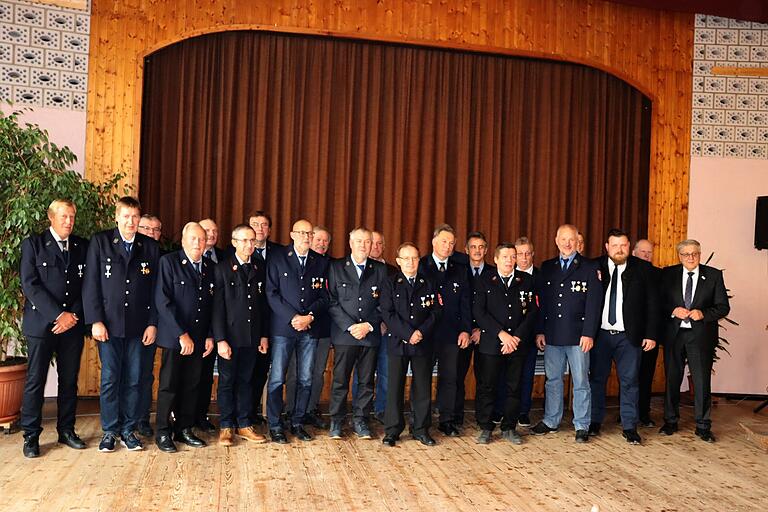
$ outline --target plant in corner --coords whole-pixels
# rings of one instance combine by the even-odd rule
[[[47,228],[47,207],[55,198],[68,198],[76,204],[77,212],[74,233],[87,238],[99,229],[105,229],[114,223],[114,205],[122,175],[115,175],[104,183],[92,183],[70,169],[77,158],[68,147],[59,147],[50,141],[48,133],[36,125],[20,122],[21,111],[4,112],[0,109],[0,368],[25,362],[26,342],[21,331],[21,318],[24,303],[19,272],[22,240]]]

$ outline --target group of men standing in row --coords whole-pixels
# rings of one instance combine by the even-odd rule
[[[290,234],[293,243],[284,247],[269,241],[271,217],[260,210],[232,230],[229,250],[217,249],[218,229],[211,219],[184,225],[180,250],[160,256],[160,219],[142,214],[137,200],[124,196],[116,205],[116,228],[95,234],[89,242],[72,234],[77,208],[68,200],[53,201],[48,211],[51,228],[24,241],[20,276],[26,300],[23,323],[30,359],[21,417],[25,457],[38,457],[43,393],[48,364],[55,352],[59,376],[57,441],[79,450],[86,447],[74,430],[78,370],[87,325],[98,344],[101,367],[100,413],[103,435],[98,450],[111,453],[118,441],[129,450],[142,450],[141,437],[153,437],[160,450],[174,453],[178,442],[194,447],[206,446],[193,427],[212,433],[216,430],[207,417],[216,355],[219,373],[217,399],[220,416],[219,444],[230,446],[237,437],[256,443],[268,440],[254,426],[266,421],[272,442],[288,443],[287,432],[305,442],[313,438],[304,426],[326,427],[317,410],[329,353],[333,347],[333,371],[330,395],[330,438],[343,438],[350,381],[352,377],[352,430],[358,438],[371,439],[370,415],[385,423],[384,445],[395,446],[405,428],[406,376],[410,367],[411,434],[430,447],[432,370],[437,362],[439,429],[446,436],[460,436],[464,418],[465,378],[474,356],[478,443],[490,443],[495,425],[500,422],[502,438],[516,445],[522,442],[516,425],[531,426],[529,414],[537,350],[544,350],[546,393],[544,418],[530,430],[538,436],[558,430],[564,412],[563,378],[568,364],[573,385],[573,419],[577,443],[599,434],[605,414],[605,386],[614,361],[620,384],[620,411],[623,435],[633,445],[641,442],[636,425],[652,426],[649,401],[657,341],[664,340],[667,384],[663,433],[671,436],[678,428],[680,385],[686,360],[694,380],[696,435],[713,443],[710,417],[710,374],[717,337],[717,321],[730,311],[721,271],[700,264],[700,245],[692,239],[677,244],[681,264],[662,270],[651,266],[652,243],[639,241],[631,257],[629,235],[612,229],[605,240],[606,255],[592,261],[580,254],[577,228],[567,224],[558,227],[555,239],[559,254],[537,269],[533,267],[534,246],[527,238],[495,246],[493,267],[485,262],[488,242],[480,231],[468,234],[465,253],[455,252],[456,233],[448,224],[434,229],[431,254],[422,256],[413,242],[398,246],[395,267],[383,261],[384,236],[359,226],[349,233],[350,255],[333,260],[327,255],[331,233],[303,219],[294,222]],[[149,423],[156,346],[162,348],[155,431]],[[257,411],[266,384],[267,420]]]

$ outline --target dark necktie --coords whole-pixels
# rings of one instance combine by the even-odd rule
[[[257,251],[259,256],[263,259],[264,259],[264,248],[256,248],[256,252]]]
[[[210,249],[205,252],[205,256],[213,260],[214,258],[213,254],[214,254],[212,249]]]
[[[360,272],[358,277],[361,279],[363,273],[365,266],[366,265],[360,264],[355,265],[357,266]]]
[[[250,276],[250,274],[252,267],[250,263],[246,262],[241,265],[241,267],[243,270],[245,274],[246,278]]]
[[[410,277],[409,279],[408,277],[408,282],[411,287],[414,287],[415,285],[415,277]]]
[[[445,262],[440,262],[439,265],[439,271],[441,272],[445,272],[446,268]]]
[[[195,269],[198,274],[202,273],[201,272],[201,263],[199,262],[193,262],[194,269]]]
[[[133,242],[123,241],[124,248],[127,255],[130,256],[132,248]]]
[[[61,248],[65,263],[67,265],[69,264],[69,260],[68,241],[66,240],[60,240],[59,243],[61,244]]]
[[[566,259],[561,259],[561,269],[564,273],[567,270],[568,266],[568,260]]]
[[[686,309],[690,309],[692,304],[693,286],[693,278],[694,272],[689,271],[685,289],[684,298],[684,304]]]
[[[301,270],[303,271],[305,268],[305,264],[306,256],[299,256]]]
[[[617,283],[619,276],[619,271],[618,266],[615,266],[613,273],[611,277],[610,286],[609,308],[608,317],[608,321],[610,325],[616,324],[617,319],[616,315],[617,289]]]
[[[510,284],[512,276],[511,275],[506,277],[502,276],[502,282],[503,282],[505,287],[508,288]]]
[[[474,270],[474,275],[475,277],[479,277],[480,275],[480,269],[479,267],[475,267]]]

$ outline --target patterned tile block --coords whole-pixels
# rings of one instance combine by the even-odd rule
[[[72,98],[72,109],[80,111],[86,111],[86,94],[82,93],[73,93]]]
[[[726,92],[727,82],[726,77],[713,76],[715,77],[705,77],[705,92]]]
[[[696,92],[704,92],[705,88],[705,78],[701,76],[695,76],[693,79],[693,91]]]
[[[737,95],[735,104],[737,109],[744,110],[753,110],[757,108],[758,99],[759,99],[757,95]]]
[[[705,59],[706,57],[706,45],[704,44],[695,44],[694,47],[694,60],[699,59]]]
[[[16,103],[35,106],[42,106],[42,95],[43,97],[42,89],[25,87],[14,87],[12,93],[13,101]]]
[[[87,73],[88,67],[88,55],[84,54],[76,54],[73,58],[73,67],[74,71],[82,73]]]
[[[761,46],[750,46],[750,60],[756,62],[763,62],[768,61],[768,48]]]
[[[768,95],[765,96],[761,95],[758,100],[758,107],[759,109],[764,111],[768,111]]]
[[[735,95],[729,94],[714,94],[713,104],[713,108],[730,109],[734,108],[735,102]]]
[[[696,76],[703,76],[710,75],[713,63],[702,60],[695,60],[693,67],[693,74]]]
[[[707,44],[711,44],[716,42],[716,38],[717,34],[716,30],[712,29],[699,29],[695,31],[694,40],[695,43]]]
[[[45,50],[45,66],[48,68],[66,70],[70,71],[74,69],[73,64],[74,56],[71,52],[52,50]]]
[[[702,110],[702,119],[701,124],[716,125],[722,125],[725,113],[725,111],[721,110]]]
[[[43,106],[50,108],[56,108],[69,109],[71,106],[71,93],[67,92],[52,90],[46,90],[44,93]]]
[[[719,157],[723,156],[723,143],[719,142],[702,142],[702,156],[713,157]]]
[[[90,34],[90,18],[88,15],[78,14],[75,18],[75,32],[82,34]]]
[[[723,17],[713,16],[707,16],[706,26],[710,28],[724,28],[729,26],[728,19]]]
[[[68,31],[75,31],[75,15],[76,14],[62,11],[49,10],[47,13],[46,23],[46,27],[52,29]]]
[[[7,101],[12,99],[12,86],[8,85],[0,85],[0,101]]]
[[[734,141],[734,127],[718,126],[714,126],[712,130],[712,139],[719,141]]]
[[[61,79],[61,88],[67,90],[77,91],[84,92],[87,90],[87,75],[83,74],[76,73],[62,72]]]
[[[758,30],[740,30],[739,33],[739,45],[751,45],[760,44],[761,40],[761,32]]]
[[[77,34],[63,33],[62,49],[67,49],[75,52],[87,54],[89,46],[88,37],[87,35]]]
[[[15,10],[14,23],[18,25],[26,25],[38,27],[44,26],[45,22],[45,12],[43,8],[22,4],[17,4]]]
[[[57,49],[61,47],[60,40],[61,32],[45,28],[32,28],[32,45],[40,47]]]
[[[31,69],[30,84],[34,86],[48,88],[59,88],[59,71],[44,69]]]
[[[756,138],[759,143],[768,143],[768,127],[761,127],[757,129],[757,136]]]
[[[746,93],[749,89],[749,85],[748,78],[736,77],[729,77],[727,80],[727,86],[726,91],[732,93]]]
[[[8,84],[23,85],[29,85],[29,68],[13,65],[2,65],[0,68],[0,82]]]
[[[695,27],[698,28],[705,28],[706,26],[706,20],[707,16],[703,14],[696,14],[695,17]]]
[[[5,2],[0,2],[0,22],[13,22],[13,5]]]
[[[22,46],[16,46],[15,49],[14,63],[21,65],[26,65],[38,67],[42,67],[44,64],[44,52],[42,49],[38,48]]]
[[[747,124],[751,126],[768,126],[768,112],[755,111],[751,111],[747,113]]]
[[[729,110],[725,112],[724,121],[725,125],[734,126],[745,125],[747,117],[746,112],[742,111]]]
[[[713,108],[713,95],[705,93],[694,93],[693,98],[693,108]]]
[[[728,157],[739,158],[744,158],[746,150],[746,146],[744,144],[736,143],[724,143],[724,156]]]
[[[712,126],[693,126],[691,136],[693,140],[698,140],[702,141],[712,139]]]
[[[13,45],[6,43],[0,43],[0,63],[6,63],[11,64],[15,60],[13,55],[14,49]]]
[[[718,29],[716,32],[716,40],[717,44],[721,45],[725,45],[734,44],[738,43],[739,35],[738,30],[730,29]]]
[[[30,27],[23,27],[8,23],[0,23],[0,42],[8,42],[13,44],[30,45]]]
[[[709,60],[719,61],[723,61],[727,59],[727,47],[724,45],[717,45],[713,44],[706,46],[706,59]]]
[[[732,19],[727,20],[729,21],[728,26],[732,28],[743,29],[747,29],[751,28],[751,22],[742,20]]]
[[[765,159],[768,155],[768,145],[762,144],[747,144],[746,147],[745,158]]]
[[[752,142],[756,141],[757,133],[757,127],[746,127],[740,126],[735,129],[734,133],[734,137],[736,141],[743,142]]]
[[[729,61],[741,62],[750,61],[750,46],[728,46],[728,50],[727,53]]]

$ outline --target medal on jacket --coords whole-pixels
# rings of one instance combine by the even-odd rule
[[[104,274],[107,279],[111,277],[112,273],[111,272],[111,266],[113,265],[107,264],[105,266],[105,274]]]
[[[209,283],[209,291],[211,296],[215,295],[214,294],[214,283]]]
[[[378,298],[380,294],[379,294],[377,286],[372,286],[371,289],[371,294],[373,298]]]
[[[585,281],[571,281],[571,291],[574,292],[587,292],[587,282]]]
[[[85,264],[79,264],[77,265],[78,269],[78,277],[82,278],[83,276],[83,269],[85,266]]]
[[[262,282],[257,282],[257,287],[258,293],[262,293]]]
[[[313,283],[311,285],[313,289],[321,289],[322,287],[323,278],[321,277],[313,277],[311,282]]]
[[[141,262],[141,267],[142,267],[140,271],[142,275],[147,275],[150,273],[150,269],[148,267],[148,262]]]
[[[456,282],[453,282],[453,291],[454,293],[458,293],[460,285]]]

